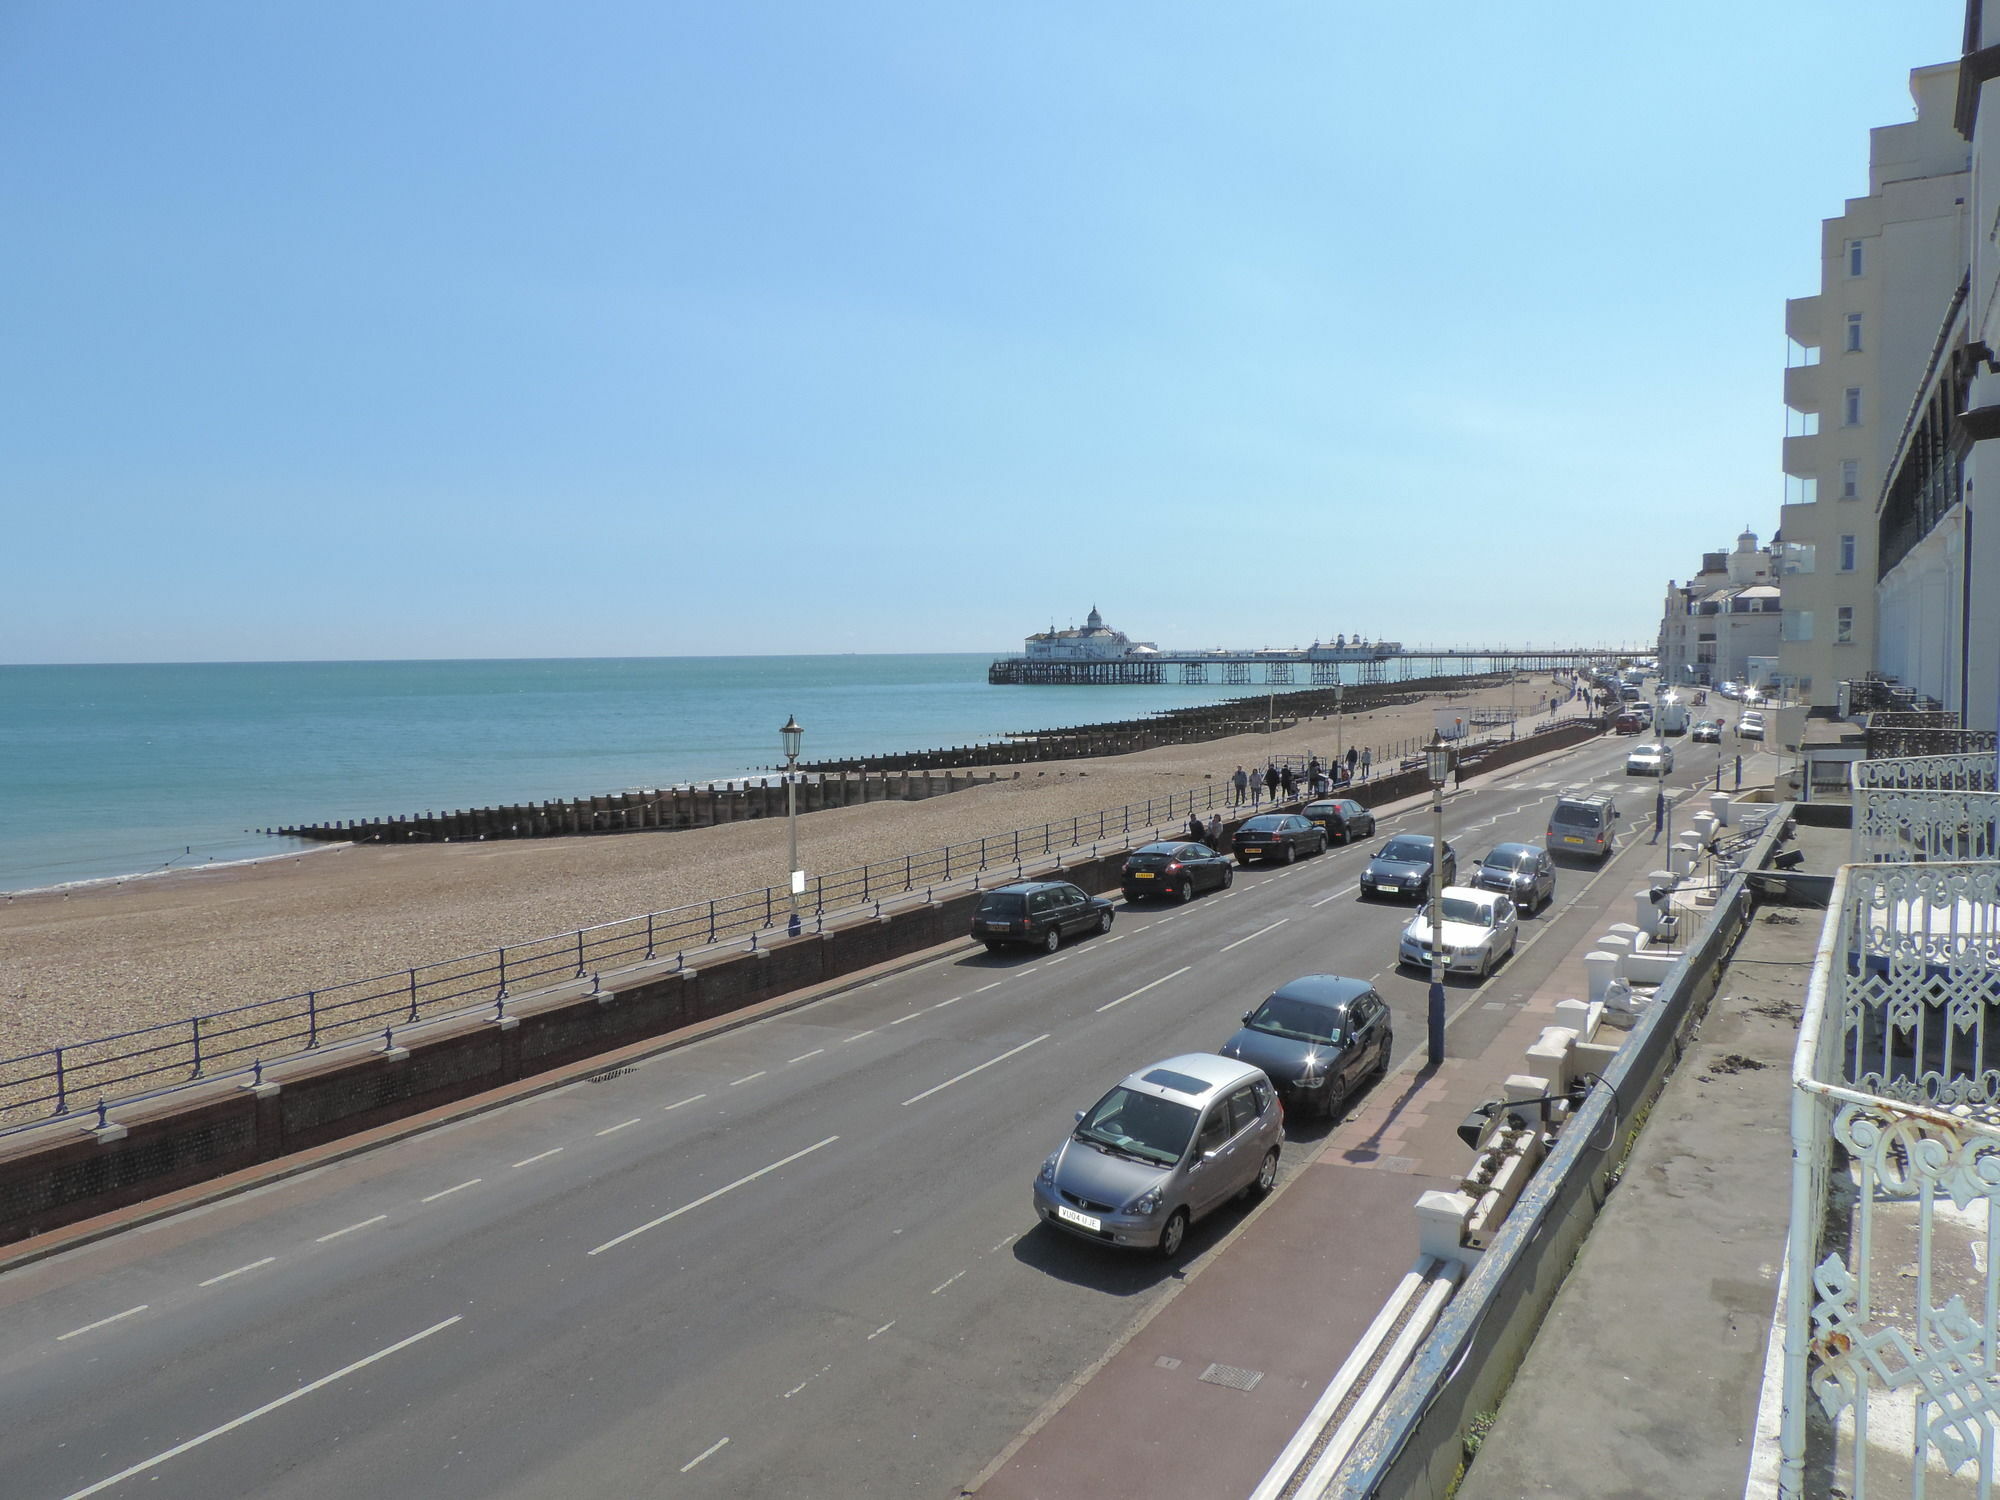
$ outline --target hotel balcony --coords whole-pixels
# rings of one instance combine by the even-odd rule
[[[1795,344],[1805,347],[1817,347],[1822,344],[1821,319],[1821,298],[1817,295],[1787,299],[1785,311],[1785,329],[1787,337]]]
[[[1821,410],[1822,367],[1816,364],[1788,366],[1783,374],[1783,390],[1784,406],[1801,412],[1817,412]]]

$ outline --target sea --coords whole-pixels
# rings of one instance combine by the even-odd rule
[[[805,731],[802,759],[851,757],[974,743],[1010,733],[1137,717],[1158,710],[1271,692],[1263,686],[996,686],[986,682],[987,653],[733,657],[193,664],[0,666],[0,893],[292,853],[321,846],[258,832],[265,828],[607,793],[752,776],[782,761],[778,729],[793,714]],[[1395,675],[1424,675],[1426,663],[1406,658]]]

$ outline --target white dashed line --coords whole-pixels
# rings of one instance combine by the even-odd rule
[[[1051,965],[1068,961],[1070,955],[1065,955],[1053,958],[1047,961]]]
[[[728,1086],[733,1088],[765,1076],[768,1070],[759,1070],[741,1078],[731,1081]]]
[[[599,1137],[606,1136],[641,1122],[638,1116],[615,1125],[593,1133]]]
[[[1283,918],[1264,927],[1219,949],[1218,953],[1226,952],[1262,936],[1289,921],[1289,918]]]
[[[895,1326],[896,1319],[882,1325],[873,1332],[867,1336],[867,1341],[872,1341]]]
[[[871,1028],[855,1033],[841,1040],[841,1044],[843,1044],[864,1038],[875,1033],[876,1028]]]
[[[816,1056],[823,1054],[826,1049],[822,1046],[788,1060],[788,1065],[795,1064]]]
[[[755,1171],[686,1204],[609,1240],[586,1253],[595,1256],[653,1229],[827,1146],[841,1138],[836,1134]]]
[[[954,996],[942,1002],[939,1002],[931,1007],[932,1010],[941,1009],[956,1003],[964,997],[962,996]]]
[[[1107,945],[1124,939],[1124,933],[1106,938],[1105,941]]]
[[[433,1194],[420,1198],[420,1203],[429,1203],[458,1192],[480,1183],[484,1179],[474,1178]]]
[[[904,1107],[921,1101],[982,1071],[1008,1059],[1049,1038],[1050,1034],[1045,1033],[999,1055],[902,1102]]]
[[[668,1112],[699,1101],[708,1097],[704,1092],[677,1101],[672,1104],[663,1107],[662,1112]]]
[[[1031,965],[1016,971],[1016,977],[1022,977],[1036,972],[1040,965]]]
[[[1357,886],[1347,886],[1320,900],[1310,903],[1311,907],[1316,908],[1347,895],[1353,894],[1358,888]]]
[[[148,1308],[149,1304],[141,1304],[121,1312],[80,1327],[58,1336],[57,1341],[64,1341],[92,1331],[144,1311]]]
[[[259,1260],[220,1274],[198,1283],[198,1287],[205,1288],[275,1262],[275,1256],[268,1256]]]
[[[370,1218],[318,1237],[315,1243],[324,1243],[368,1227],[386,1220],[387,1214],[380,1214]]]
[[[1096,1008],[1098,1014],[1107,1011],[1170,980],[1190,971],[1191,966],[1185,966]]]
[[[712,1445],[680,1468],[680,1472],[685,1474],[720,1450],[731,1441],[727,1436]]]
[[[902,1024],[910,1020],[915,1019],[924,1012],[920,1011],[907,1014],[888,1023],[892,1026]]]
[[[984,993],[1000,986],[1005,981],[996,981],[987,985],[981,987],[973,992],[975,994]]]
[[[789,1399],[803,1390],[814,1380],[831,1370],[832,1364],[823,1367],[789,1390],[784,1393],[782,1399]]]
[[[936,1296],[966,1274],[966,1272],[962,1270],[931,1290],[930,1295]]]
[[[69,1495],[65,1500],[83,1500],[157,1466],[398,1352],[461,1321],[463,1315],[455,1315],[420,1332],[295,1389],[289,1393]]]
[[[562,1152],[565,1148],[557,1147],[511,1164],[513,1168],[520,1168],[546,1159]],[[668,1106],[672,1108],[676,1106]]]
[[[1009,1235],[991,1247],[988,1253],[995,1253],[1004,1248],[1017,1237],[1013,1235]]]

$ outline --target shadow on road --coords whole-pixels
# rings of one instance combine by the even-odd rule
[[[1040,1223],[1014,1243],[1013,1255],[1021,1264],[1067,1283],[1122,1297],[1137,1296],[1181,1275],[1186,1264],[1209,1250],[1234,1227],[1247,1205],[1227,1204],[1188,1229],[1181,1252],[1170,1261],[1151,1251],[1138,1251],[1087,1242]]]

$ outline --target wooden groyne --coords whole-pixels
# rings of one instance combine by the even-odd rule
[[[774,776],[757,782],[641,790],[584,798],[281,827],[263,832],[310,840],[383,843],[471,841],[686,829],[787,815],[786,790],[781,777]],[[797,789],[799,813],[881,801],[914,801],[945,795],[999,779],[997,773],[925,772],[879,768],[864,772],[821,773],[802,781]]]

